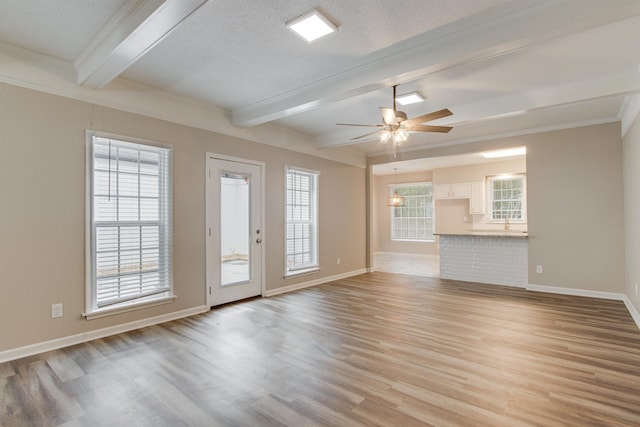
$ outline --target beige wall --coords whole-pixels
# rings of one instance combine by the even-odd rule
[[[436,200],[434,208],[435,210],[435,224],[436,232],[440,234],[462,234],[467,232],[473,228],[472,217],[469,212],[469,199],[453,199],[451,200]]]
[[[266,251],[266,285],[269,290],[355,271],[365,268],[365,169],[159,120],[4,84],[0,84],[0,247],[0,351],[91,331],[205,305],[205,153],[211,152],[266,162],[266,223],[264,228]],[[85,287],[85,133],[87,129],[145,139],[174,145],[174,283],[177,300],[172,303],[89,321],[83,319]],[[320,171],[320,273],[288,279],[284,278],[284,165],[291,165]],[[50,319],[51,303],[64,303],[64,318]]]
[[[434,169],[433,174],[434,184],[485,182],[487,176],[493,176],[503,174],[513,174],[526,173],[526,158],[512,159],[480,164]],[[490,215],[470,215],[470,199],[459,199],[457,200],[436,200],[435,204],[436,220],[436,232],[441,233],[464,233],[472,229],[482,229],[501,228],[501,225],[493,224],[488,224]],[[513,223],[512,229],[526,230],[526,223]],[[487,194],[485,190],[485,197],[482,203],[487,204]]]
[[[424,172],[389,175],[373,176],[373,222],[372,232],[373,236],[373,252],[389,252],[423,254],[434,255],[438,253],[437,242],[421,242],[399,241],[391,240],[390,217],[390,209],[386,204],[386,200],[389,195],[389,186],[395,184],[425,182],[431,182],[433,178],[431,171],[424,171]]]
[[[529,281],[533,284],[620,293],[624,292],[624,240],[622,166],[622,147],[619,123],[606,124],[538,134],[527,138],[528,211],[529,215]],[[542,265],[544,274],[536,274],[535,265]]]
[[[488,176],[503,174],[514,174],[526,172],[526,159],[522,158],[523,159],[505,160],[488,163],[436,169],[433,172],[434,183],[458,183],[482,181]]]
[[[619,122],[606,124],[485,141],[431,149],[402,152],[398,154],[398,160],[454,155],[523,145],[527,147],[527,170],[529,249],[529,282],[533,284],[616,293],[624,293],[624,247],[622,165],[622,145]],[[369,165],[393,161],[388,155],[368,158]],[[535,274],[537,264],[543,265],[544,274]]]
[[[623,154],[625,217],[625,248],[626,266],[625,289],[627,295],[638,313],[640,313],[640,290],[636,290],[640,283],[640,115],[638,115],[623,139]]]

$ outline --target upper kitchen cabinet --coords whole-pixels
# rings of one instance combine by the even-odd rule
[[[471,194],[470,197],[469,208],[470,214],[485,214],[486,210],[485,193],[485,185],[483,181],[476,182],[472,182],[470,185]]]
[[[460,199],[469,198],[471,194],[471,185],[468,183],[453,183],[449,184],[438,184],[434,185],[434,189],[435,199]]]

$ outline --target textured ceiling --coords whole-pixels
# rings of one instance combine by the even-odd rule
[[[350,138],[366,133],[366,128],[335,126],[340,123],[381,124],[378,107],[391,107],[391,86],[398,83],[400,93],[418,90],[427,97],[426,102],[401,108],[411,117],[448,107],[454,115],[429,123],[454,126],[450,134],[412,133],[402,149],[412,150],[438,145],[471,142],[501,136],[619,120],[626,101],[640,91],[640,0],[517,0],[348,0],[269,0],[0,0],[0,43],[62,60],[73,69],[88,51],[89,59],[84,62],[90,71],[123,55],[116,44],[130,36],[153,35],[123,62],[127,66],[107,68],[118,80],[196,101],[202,105],[222,108],[229,127],[248,129],[264,123],[290,129],[308,137],[317,149],[332,150],[346,146],[370,156],[388,151],[372,137],[354,141]],[[284,23],[316,7],[338,24],[339,31],[309,45],[289,31]],[[156,34],[145,25],[168,17],[170,24]],[[112,80],[109,76],[93,87],[111,95]],[[185,10],[179,16],[168,10],[177,5]],[[95,39],[105,35],[102,46]]]
[[[435,1],[403,0],[385,1],[358,0],[302,1],[278,0],[259,2],[252,0],[228,0],[208,2],[187,22],[123,74],[128,78],[214,103],[228,110],[241,108],[322,79],[328,75],[351,68],[367,55],[424,32],[468,15],[480,12],[504,1],[439,0]],[[339,27],[339,31],[309,45],[296,36],[285,26],[286,22],[319,5]]]
[[[88,43],[120,8],[127,0],[0,0],[0,41],[70,62],[76,58]]]

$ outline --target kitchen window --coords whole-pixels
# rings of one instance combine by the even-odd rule
[[[391,207],[391,240],[398,240],[429,241],[434,241],[433,230],[433,188],[432,183],[422,182],[424,183],[417,183],[394,185],[390,185],[390,196],[397,192],[399,196],[404,197],[404,206],[396,207]]]
[[[526,222],[526,183],[524,175],[508,175],[504,176],[491,177],[488,179],[489,185],[489,198],[490,216],[491,220],[501,222],[507,220],[515,222]]]
[[[137,143],[89,134],[87,159],[88,243],[87,248],[88,276],[87,285],[86,318],[97,317],[101,314],[123,311],[141,304],[145,305],[173,299],[172,272],[172,210],[171,149],[153,145]]]

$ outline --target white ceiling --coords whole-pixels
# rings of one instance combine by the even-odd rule
[[[391,107],[391,85],[398,84],[400,93],[418,90],[427,97],[426,102],[401,108],[411,117],[448,107],[454,115],[429,123],[454,126],[449,134],[412,133],[402,150],[491,139],[499,136],[620,120],[626,99],[640,91],[640,1],[636,0],[348,0],[269,0],[0,0],[0,43],[55,58],[73,66],[77,73],[76,84],[107,92],[115,81],[128,81],[225,110],[229,126],[248,128],[268,123],[307,135],[317,149],[332,150],[346,146],[369,156],[391,150],[371,137],[354,142],[349,139],[368,132],[367,128],[335,126],[337,122],[381,124],[378,107]],[[338,24],[339,31],[309,45],[289,31],[284,23],[316,7]]]

